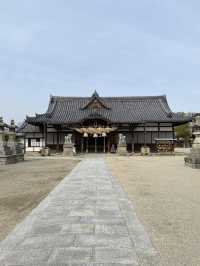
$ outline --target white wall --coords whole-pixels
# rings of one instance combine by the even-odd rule
[[[28,147],[28,139],[25,139],[25,143],[26,151],[29,152],[38,152],[40,151],[43,146],[44,148],[44,139],[42,138],[40,138],[40,143],[39,141],[37,148],[36,145],[36,140],[37,139],[33,138],[31,140],[31,147]]]

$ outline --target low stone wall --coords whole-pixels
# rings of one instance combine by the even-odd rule
[[[182,155],[186,155],[190,153],[191,149],[192,148],[175,148],[174,151],[176,155],[180,155],[178,154]]]
[[[24,154],[22,153],[20,154],[14,154],[10,155],[0,156],[0,165],[10,164],[24,161]]]

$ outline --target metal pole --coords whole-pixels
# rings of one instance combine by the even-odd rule
[[[104,154],[106,152],[105,139],[105,135],[104,138]]]

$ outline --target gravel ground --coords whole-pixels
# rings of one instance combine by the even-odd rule
[[[169,157],[115,157],[107,158],[107,162],[113,174],[118,178],[129,197],[135,205],[137,214],[145,226],[151,238],[156,249],[159,251],[163,265],[177,266],[181,265],[190,266],[200,266],[200,171],[185,167],[182,156],[174,157]]]
[[[78,162],[78,160],[68,159],[32,159],[28,158],[25,162],[10,165],[0,166],[0,240],[4,239],[9,232],[14,228],[16,224],[23,220],[25,216],[30,213],[30,211],[38,205],[41,200],[45,198],[52,189],[69,173]]]

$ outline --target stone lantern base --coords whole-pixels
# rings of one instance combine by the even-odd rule
[[[46,148],[42,148],[40,152],[41,156],[45,156],[43,157],[47,156],[50,156],[50,150],[47,146]]]
[[[117,154],[121,156],[126,156],[127,154],[127,145],[125,144],[119,144],[117,150]]]
[[[191,152],[186,158],[185,156],[185,164],[190,167],[197,169],[200,169],[200,149],[198,148],[193,148],[192,147]]]
[[[200,117],[199,115],[195,117],[194,122],[194,130],[195,140],[194,140],[190,154],[186,157],[185,158],[185,164],[193,168],[200,169]]]
[[[17,156],[15,153],[14,155],[0,156],[0,165],[10,164],[17,163],[18,162],[17,157]]]
[[[144,147],[141,147],[141,154],[142,156],[149,155],[150,155],[150,148],[146,146],[142,146]]]
[[[63,147],[63,155],[66,156],[73,156],[73,144],[71,143],[67,143],[69,144],[64,144]]]
[[[19,135],[16,134],[15,129],[16,127],[13,120],[11,121],[11,125],[9,126],[3,122],[3,118],[1,116],[0,119],[0,165],[15,163],[25,160],[24,159],[23,143],[21,146]]]

